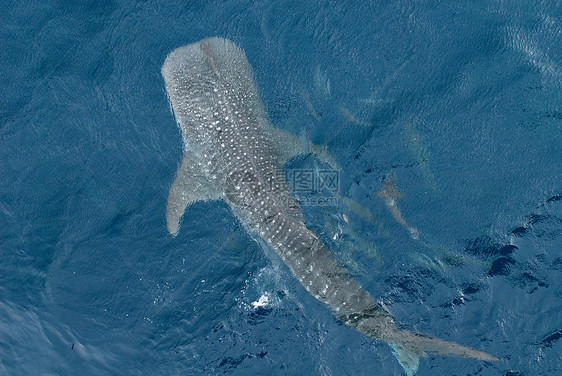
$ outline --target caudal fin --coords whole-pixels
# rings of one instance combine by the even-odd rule
[[[415,375],[419,365],[419,358],[423,355],[411,349],[400,344],[390,344],[393,350],[393,353],[404,370],[407,376],[411,376]]]
[[[419,358],[433,353],[434,354],[444,356],[455,356],[469,358],[473,358],[486,361],[499,361],[500,359],[484,352],[460,345],[456,343],[442,340],[438,338],[423,334],[404,330],[405,331],[397,331],[392,335],[392,339],[389,343],[393,349],[394,354],[408,376],[413,376],[417,371],[419,364]]]

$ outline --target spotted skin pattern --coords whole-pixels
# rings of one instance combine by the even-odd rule
[[[162,71],[169,100],[182,134],[184,145],[184,159],[169,195],[167,213],[168,229],[174,235],[178,234],[181,217],[186,207],[194,201],[215,198],[224,199],[249,233],[266,241],[275,251],[309,293],[329,306],[339,320],[371,337],[382,339],[393,346],[394,352],[407,374],[413,375],[418,365],[418,358],[431,352],[490,360],[496,359],[485,353],[432,337],[398,329],[389,313],[339,264],[330,251],[306,225],[301,209],[292,197],[283,175],[277,173],[283,166],[286,146],[270,123],[259,97],[251,68],[243,51],[231,41],[220,38],[210,38],[173,50],[166,59]]]

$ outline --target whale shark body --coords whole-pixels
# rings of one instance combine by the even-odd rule
[[[380,339],[390,344],[398,360],[408,375],[413,375],[417,370],[420,357],[432,353],[476,358],[489,361],[498,359],[489,354],[423,334],[398,329],[389,312],[368,293],[333,256],[331,252],[307,226],[299,204],[293,199],[284,175],[279,173],[286,161],[296,155],[309,151],[299,138],[274,128],[270,123],[259,97],[251,67],[243,51],[231,41],[220,38],[210,38],[176,49],[169,54],[161,69],[170,103],[181,131],[184,145],[183,159],[169,193],[166,217],[169,232],[174,236],[178,233],[182,215],[187,207],[195,201],[221,199],[227,202],[234,214],[252,236],[262,238],[279,256],[309,293],[330,307],[338,320],[370,337]]]

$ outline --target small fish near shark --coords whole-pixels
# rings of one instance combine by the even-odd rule
[[[388,342],[407,375],[413,375],[417,370],[420,357],[436,354],[494,361],[499,359],[484,352],[420,333],[399,329],[388,311],[355,280],[317,236],[308,228],[298,202],[293,198],[284,175],[279,173],[286,161],[298,154],[313,152],[323,157],[322,148],[303,143],[299,137],[285,133],[271,125],[259,96],[252,69],[242,49],[230,40],[214,37],[175,49],[166,58],[162,68],[162,72],[168,97],[183,138],[183,159],[169,193],[166,215],[168,231],[174,236],[178,233],[182,216],[189,205],[197,201],[224,200],[244,227],[253,237],[262,239],[271,247],[310,294],[330,307],[337,319],[367,336]]]
[[[420,239],[418,230],[407,223],[403,217],[397,205],[396,199],[404,196],[398,191],[395,183],[395,179],[390,176],[384,177],[384,188],[378,192],[376,196],[384,199],[386,206],[391,213],[395,220],[405,228],[407,229],[411,236],[415,241]]]

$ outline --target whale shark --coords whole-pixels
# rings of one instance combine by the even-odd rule
[[[169,193],[166,211],[167,229],[175,237],[178,233],[182,217],[187,207],[197,201],[224,200],[248,233],[256,239],[261,238],[272,248],[292,273],[310,294],[329,307],[337,319],[367,336],[384,341],[391,346],[396,357],[407,375],[414,375],[418,368],[420,357],[436,354],[474,358],[486,361],[499,360],[487,353],[420,333],[400,329],[394,321],[389,311],[366,290],[334,256],[325,244],[308,228],[298,201],[294,199],[285,176],[279,172],[287,161],[296,155],[312,152],[322,156],[322,148],[309,145],[298,137],[275,128],[270,122],[259,96],[252,69],[243,50],[230,40],[214,37],[174,49],[166,58],[161,71],[172,112],[181,131],[183,142],[183,157]]]

